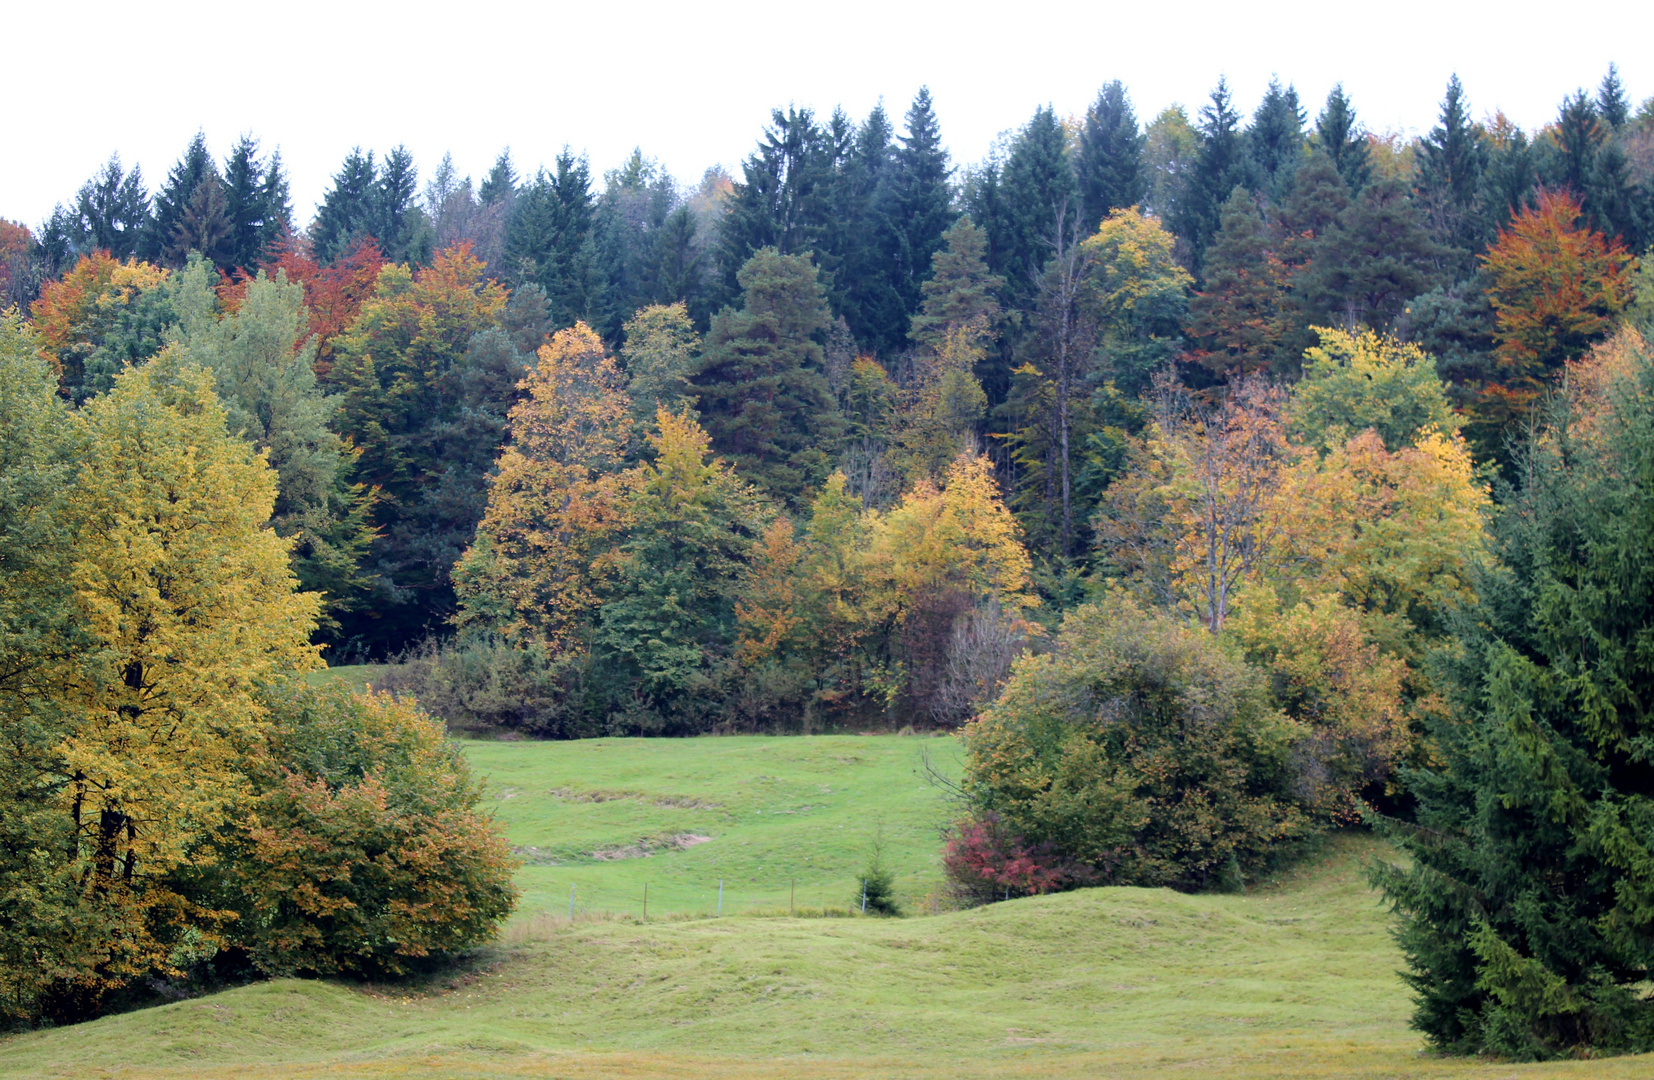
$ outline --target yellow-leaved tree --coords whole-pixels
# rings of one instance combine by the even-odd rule
[[[262,743],[267,712],[260,692],[281,675],[321,665],[310,638],[319,608],[316,595],[296,593],[286,542],[268,527],[277,479],[262,455],[229,432],[208,371],[179,364],[170,349],[152,362],[120,373],[111,392],[94,399],[72,417],[77,459],[62,503],[73,644],[51,659],[57,739],[36,758],[34,783],[48,789],[66,827],[64,857],[50,863],[65,909],[58,945],[11,995],[67,1001],[70,1014],[135,976],[187,964],[192,946],[211,941],[217,913],[201,910],[170,884],[175,872],[211,859],[207,842],[244,788],[244,758]]]
[[[459,625],[491,630],[513,640],[537,642],[554,654],[577,648],[601,600],[599,589],[603,561],[610,556],[622,523],[622,465],[633,427],[624,377],[593,330],[579,322],[539,349],[537,366],[519,386],[529,395],[511,410],[511,441],[499,458],[486,509],[473,542],[454,569],[456,590],[461,602]]]

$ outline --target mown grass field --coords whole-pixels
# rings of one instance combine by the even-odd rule
[[[513,842],[537,861],[523,868],[524,907],[500,941],[453,970],[415,985],[368,986],[281,980],[0,1042],[0,1077],[896,1077],[1329,1077],[1624,1078],[1654,1076],[1654,1057],[1526,1066],[1425,1057],[1406,1023],[1408,1003],[1384,912],[1366,886],[1361,864],[1383,852],[1364,835],[1334,837],[1321,858],[1250,894],[1185,896],[1162,890],[1097,889],[910,919],[787,917],[785,884],[796,876],[799,907],[846,906],[868,846],[879,829],[909,905],[937,885],[935,828],[947,812],[939,790],[924,779],[924,753],[945,774],[958,766],[949,740],[847,736],[798,739],[598,740],[576,744],[467,743]],[[705,882],[725,878],[725,918],[709,917]],[[685,848],[643,842],[691,834],[711,838]],[[626,905],[650,885],[650,921]],[[569,882],[588,911],[566,919]],[[654,855],[601,860],[628,845]]]

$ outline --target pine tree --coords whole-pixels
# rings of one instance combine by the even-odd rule
[[[823,182],[818,188],[823,204],[813,246],[824,277],[830,281],[829,296],[857,339],[868,350],[889,355],[899,351],[905,340],[907,311],[902,288],[910,276],[904,260],[905,231],[897,184],[898,153],[890,120],[879,104],[846,144],[840,140],[849,135],[847,119],[840,112],[826,130]]]
[[[1283,89],[1276,78],[1272,77],[1265,95],[1246,132],[1246,143],[1260,184],[1271,193],[1279,195],[1290,189],[1292,178],[1303,159],[1305,115],[1294,87],[1290,85]]]
[[[532,281],[543,289],[550,304],[552,321],[561,328],[589,318],[604,298],[593,231],[595,212],[588,162],[565,149],[557,156],[552,173],[542,170],[517,196],[506,235],[506,279],[518,283]]]
[[[1305,307],[1314,320],[1385,329],[1404,312],[1408,301],[1438,285],[1441,250],[1432,241],[1419,210],[1399,183],[1386,178],[1370,181],[1337,219],[1312,245],[1310,265],[1300,278]]]
[[[933,271],[932,257],[943,247],[945,235],[956,218],[950,181],[953,170],[941,136],[928,88],[921,87],[905,116],[905,134],[900,137],[890,181],[892,212],[899,246],[897,252],[899,260],[896,287],[902,303],[904,319],[919,309],[923,286]],[[895,342],[906,340],[904,332]]]
[[[1365,134],[1358,126],[1355,112],[1344,92],[1341,84],[1336,84],[1330,93],[1323,110],[1316,122],[1316,136],[1320,148],[1328,154],[1350,192],[1357,193],[1370,177],[1369,148]]]
[[[1142,204],[1147,192],[1144,152],[1147,137],[1140,129],[1124,84],[1115,79],[1102,87],[1096,100],[1088,110],[1080,135],[1077,168],[1082,207],[1081,232],[1087,234],[1093,232],[1111,211]]]
[[[818,223],[812,211],[816,205],[816,188],[823,180],[823,158],[831,159],[826,138],[810,109],[773,110],[771,126],[765,127],[758,149],[742,163],[742,179],[734,184],[719,229],[722,298],[732,301],[739,293],[738,272],[757,251],[768,246],[783,256],[810,252]]]
[[[711,446],[761,489],[783,503],[802,503],[827,477],[843,425],[825,375],[823,350],[818,338],[829,326],[828,308],[810,258],[762,249],[743,266],[738,279],[743,291],[743,310],[725,309],[713,318],[694,383]]]

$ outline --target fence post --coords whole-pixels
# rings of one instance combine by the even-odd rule
[[[723,882],[720,878],[718,888],[717,915],[721,918],[721,913],[723,894]]]
[[[571,922],[574,916],[575,898],[575,885],[571,884],[570,900],[569,907],[569,918]]]
[[[793,917],[795,913],[796,878],[791,879],[789,898],[789,917]]]
[[[861,914],[865,914],[865,911],[867,903],[867,883],[865,878],[864,881],[864,886],[861,904]]]

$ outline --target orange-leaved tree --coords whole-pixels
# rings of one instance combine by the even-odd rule
[[[60,280],[47,284],[30,309],[46,355],[70,397],[79,400],[108,388],[115,374],[124,363],[137,362],[154,354],[162,343],[162,333],[173,312],[158,294],[169,277],[166,269],[131,259],[121,261],[100,250],[82,257]]]
[[[1568,192],[1544,191],[1535,204],[1519,213],[1482,258],[1483,270],[1491,282],[1487,291],[1496,316],[1495,332],[1498,381],[1482,389],[1476,409],[1492,420],[1507,420],[1526,411],[1542,393],[1548,377],[1558,372],[1566,361],[1578,358],[1596,341],[1607,335],[1632,297],[1632,256],[1618,239],[1610,239],[1582,222],[1582,205]]]

